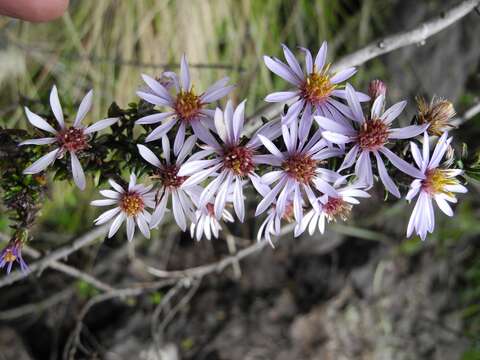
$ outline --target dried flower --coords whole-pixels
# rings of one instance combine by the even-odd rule
[[[416,97],[418,112],[417,116],[419,124],[429,124],[428,131],[427,129],[429,135],[441,136],[445,132],[456,127],[449,122],[456,114],[453,104],[449,101],[444,99],[433,97],[429,105],[423,97]]]

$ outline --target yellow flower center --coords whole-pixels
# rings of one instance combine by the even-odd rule
[[[140,194],[133,192],[128,192],[123,195],[120,201],[120,205],[119,205],[123,212],[127,214],[127,216],[137,216],[144,208],[144,203],[143,199]]]
[[[319,72],[317,72],[314,65],[313,72],[309,74],[300,88],[301,92],[301,97],[306,100],[312,104],[318,104],[323,102],[331,93],[337,86],[337,85],[331,83],[330,78],[328,72],[330,65],[329,64]]]
[[[193,88],[191,90],[185,91],[182,89],[178,94],[175,103],[174,108],[179,118],[184,121],[190,121],[194,119],[199,113],[201,109],[203,104],[201,102],[200,97],[196,95]]]
[[[444,194],[450,197],[454,197],[453,193],[447,190],[445,190],[445,186],[452,185],[458,185],[459,181],[455,177],[451,176],[451,171],[447,169],[442,169],[436,168],[436,169],[427,170],[426,177],[422,182],[422,189],[427,192],[431,195],[440,194]]]
[[[10,262],[14,262],[17,258],[16,256],[11,249],[7,249],[3,257],[4,261],[10,263]]]

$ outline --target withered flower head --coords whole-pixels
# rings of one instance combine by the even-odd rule
[[[418,112],[417,118],[420,124],[430,123],[430,125],[427,130],[429,135],[441,136],[444,132],[456,127],[449,122],[456,114],[453,104],[449,101],[444,99],[433,97],[429,104],[423,97],[416,97]]]

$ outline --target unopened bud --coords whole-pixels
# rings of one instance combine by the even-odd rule
[[[456,127],[449,122],[456,114],[453,105],[450,101],[433,97],[429,105],[423,97],[416,97],[418,112],[417,116],[419,124],[429,123],[430,125],[427,130],[429,135],[441,136],[446,131]]]
[[[371,98],[373,102],[378,96],[382,95],[386,96],[387,88],[384,82],[380,80],[376,79],[371,81],[368,88],[368,93]]]

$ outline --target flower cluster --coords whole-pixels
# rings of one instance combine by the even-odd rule
[[[334,74],[327,60],[327,43],[323,42],[314,60],[309,50],[301,48],[306,61],[303,67],[289,48],[282,45],[286,62],[267,56],[263,57],[266,67],[296,88],[289,91],[275,92],[265,97],[267,102],[289,103],[280,118],[267,121],[252,134],[246,131],[245,100],[236,106],[229,100],[223,108],[213,106],[233,90],[228,78],[221,79],[203,92],[198,92],[192,83],[187,58],[182,56],[179,75],[169,71],[156,78],[142,74],[145,85],[136,92],[149,111],[127,119],[130,123],[124,126],[124,118],[110,117],[85,127],[81,124],[92,104],[92,91],[82,101],[72,126],[66,126],[56,87],[50,93],[50,106],[59,130],[54,129],[49,121],[25,108],[28,122],[52,136],[23,141],[20,145],[47,145],[53,148],[24,170],[24,174],[35,174],[43,171],[56,160],[68,153],[73,180],[80,189],[85,189],[86,181],[81,161],[83,154],[95,146],[91,134],[114,125],[113,131],[122,132],[129,126],[144,129],[144,134],[135,139],[131,130],[127,132],[136,151],[125,166],[131,175],[128,184],[122,180],[122,173],[109,174],[110,189],[99,191],[104,199],[92,201],[92,206],[113,207],[94,219],[96,225],[110,223],[109,237],[114,236],[125,222],[128,241],[133,240],[136,226],[145,237],[149,239],[151,229],[158,227],[170,212],[181,231],[189,230],[195,239],[218,237],[224,222],[245,221],[249,216],[264,217],[258,231],[258,240],[267,240],[273,245],[273,238],[280,235],[283,221],[293,223],[295,237],[305,233],[324,232],[327,223],[338,220],[347,221],[361,198],[367,198],[378,177],[387,192],[398,198],[405,197],[409,202],[418,196],[407,229],[407,236],[417,233],[423,240],[434,228],[433,199],[446,215],[452,216],[453,212],[449,204],[457,201],[455,194],[467,191],[458,178],[463,172],[441,162],[452,141],[445,131],[450,128],[449,121],[454,113],[451,103],[436,100],[429,105],[423,100],[419,101],[419,112],[408,126],[393,125],[405,110],[406,100],[386,107],[387,87],[381,80],[370,82],[367,95],[345,82],[358,71],[350,67]],[[16,260],[25,268],[21,253],[21,246],[15,243],[3,250],[1,266],[10,265]],[[259,200],[255,210],[248,208],[246,196],[256,196]],[[432,155],[429,148],[436,136],[440,136]],[[149,185],[138,183],[137,175],[142,175]]]

